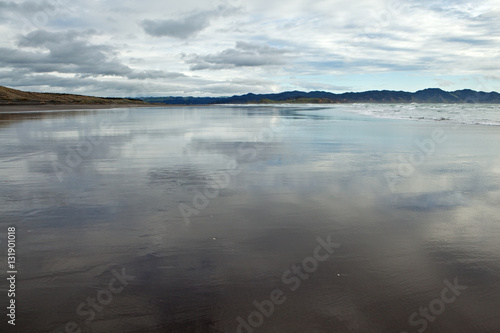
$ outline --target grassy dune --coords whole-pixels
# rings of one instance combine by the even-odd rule
[[[149,104],[138,99],[116,98],[106,98],[69,94],[45,93],[27,92],[0,86],[0,105],[47,105],[70,104],[80,105],[89,104],[100,104],[104,105],[119,104]]]

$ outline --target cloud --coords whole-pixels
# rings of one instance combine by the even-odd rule
[[[57,0],[50,1],[0,1],[0,13],[8,12],[23,15],[27,15],[39,12],[45,12],[50,13],[55,11],[60,5]]]
[[[35,1],[31,0],[25,1],[4,1],[0,0],[0,25],[10,23],[16,26],[16,30],[26,32],[46,26],[50,20],[59,17],[66,16],[72,11],[66,1],[68,0],[47,0]]]
[[[493,45],[497,42],[494,40],[492,40],[484,38],[466,38],[462,36],[459,36],[455,37],[447,37],[443,38],[443,41],[446,42],[452,43],[467,44],[472,46],[477,45]]]
[[[210,17],[203,13],[198,13],[179,20],[169,19],[171,20],[145,20],[141,22],[141,24],[147,34],[156,37],[168,36],[183,39],[193,36],[204,29],[209,26],[210,21]]]
[[[475,19],[480,20],[484,19],[491,10],[491,7],[488,1],[480,1],[460,0],[448,1],[438,0],[420,1],[412,0],[411,2],[414,7],[421,7],[428,10],[434,11],[445,16],[452,16],[459,19]]]
[[[97,34],[96,30],[57,32],[50,32],[43,30],[36,30],[25,36],[19,37],[17,49],[5,48],[0,48],[1,57],[0,62],[1,67],[19,70],[14,73],[51,73],[74,74],[82,78],[104,76],[119,76],[137,80],[153,79],[176,78],[184,76],[184,74],[159,70],[135,70],[115,59],[116,49],[109,45],[97,44],[91,44],[88,39]]]
[[[19,8],[19,6],[17,3],[9,1],[0,1],[0,9],[3,11],[11,11],[15,10]]]
[[[194,36],[209,26],[212,19],[229,14],[238,10],[235,8],[223,6],[219,6],[217,9],[213,10],[195,12],[183,17],[179,19],[171,19],[157,20],[145,19],[140,24],[146,33],[154,37],[162,37],[166,36],[181,39],[185,39]]]
[[[143,71],[136,71],[132,73],[128,74],[128,78],[131,79],[145,80],[148,79],[169,79],[182,77],[186,77],[187,76],[182,73],[171,72],[167,72],[160,70],[147,70]]]
[[[405,2],[380,0],[284,1],[248,1],[224,0],[220,6],[211,1],[189,0],[174,2],[115,0],[90,1],[76,0],[0,0],[0,85],[12,84],[14,88],[33,80],[32,87],[61,92],[73,92],[78,86],[70,81],[80,82],[86,93],[101,95],[105,92],[139,90],[146,84],[154,89],[151,95],[182,95],[213,96],[254,92],[293,90],[350,90],[355,91],[375,89],[417,90],[436,85],[435,78],[445,78],[455,83],[452,88],[471,88],[491,91],[500,89],[499,81],[489,80],[485,84],[463,79],[491,75],[498,66],[500,38],[500,8],[497,0],[409,0]],[[255,83],[256,78],[264,80],[262,84]],[[112,81],[118,86],[113,90]]]
[[[191,64],[190,70],[219,69],[225,69],[239,67],[251,67],[284,65],[287,61],[286,54],[290,52],[285,49],[274,47],[264,44],[241,42],[237,42],[235,48],[227,49],[215,54],[207,55],[185,55],[186,63]]]
[[[454,85],[455,83],[452,81],[444,79],[438,78],[433,79],[437,82],[439,87],[444,87],[442,88],[449,87],[450,87]]]
[[[9,71],[0,72],[0,75],[5,79],[9,79],[11,83],[17,86],[29,87],[38,86],[63,87],[70,88],[77,88],[93,86],[99,83],[99,81],[94,79],[86,78],[75,79],[74,77],[63,77],[56,75],[50,74],[46,74],[26,75],[29,74],[25,71],[20,71],[15,70]]]
[[[294,80],[293,83],[297,88],[294,89],[299,89],[309,91],[326,91],[335,92],[339,91],[340,92],[351,91],[353,87],[347,86],[340,86],[331,84],[327,84],[319,82],[314,82],[302,80]]]
[[[82,40],[98,33],[94,29],[88,29],[90,30],[80,31],[71,30],[64,32],[50,32],[43,30],[37,30],[32,32],[25,36],[20,36],[17,44],[21,47],[44,47],[48,48],[52,45],[57,44],[74,42],[76,40]]]
[[[132,69],[113,58],[114,49],[108,45],[99,44],[95,45],[89,43],[88,38],[96,33],[95,31],[89,30],[82,32],[71,31],[63,32],[50,32],[43,30],[36,30],[25,36],[20,37],[17,44],[19,48],[15,49],[0,48],[1,57],[0,64],[4,67],[10,67],[27,69],[35,73],[51,72],[68,73],[75,73],[94,76],[105,75],[126,75],[132,73]]]

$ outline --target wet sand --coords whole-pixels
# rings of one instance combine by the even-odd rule
[[[304,106],[282,108],[218,107],[149,108],[68,114],[47,114],[41,118],[18,119],[0,126],[0,238],[5,241],[8,226],[17,226],[18,294],[16,330],[24,332],[64,332],[66,327],[92,332],[415,332],[462,333],[500,331],[497,312],[500,305],[500,218],[500,177],[498,147],[500,135],[496,127],[378,119],[343,112],[342,107],[321,109]],[[0,324],[1,332],[12,331],[4,319]],[[6,255],[0,256],[0,267],[6,267]],[[1,285],[0,295],[7,294],[6,284]],[[4,295],[0,300],[7,307]]]
[[[46,104],[42,105],[0,105],[0,113],[12,113],[29,112],[36,111],[38,112],[49,111],[81,110],[98,109],[128,108],[156,107],[164,107],[167,105],[155,104],[80,104]]]

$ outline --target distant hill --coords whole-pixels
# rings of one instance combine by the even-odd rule
[[[143,97],[142,100],[152,103],[162,103],[178,105],[224,104],[276,103],[500,103],[500,94],[496,92],[480,92],[467,89],[450,92],[435,88],[428,88],[430,89],[421,90],[414,93],[401,91],[394,91],[384,90],[380,91],[350,92],[339,94],[320,91],[307,92],[295,91],[285,92],[274,94],[250,94],[228,97]]]
[[[69,94],[27,92],[0,86],[0,105],[39,105],[72,104],[76,105],[91,104],[109,105],[114,104],[139,104],[158,103],[174,105],[238,104],[289,103],[493,103],[500,103],[500,94],[496,92],[489,92],[475,91],[467,89],[450,92],[435,88],[424,89],[413,93],[409,92],[384,90],[380,91],[350,92],[338,94],[321,91],[304,92],[300,91],[292,91],[273,94],[253,94],[237,95],[229,97],[144,97],[136,99],[128,98],[106,98]]]
[[[140,99],[118,98],[104,98],[88,96],[69,94],[46,93],[26,92],[1,86],[0,87],[0,105],[29,105],[62,104],[139,104],[148,104]]]

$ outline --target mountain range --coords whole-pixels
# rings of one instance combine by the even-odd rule
[[[152,103],[161,103],[179,105],[226,104],[275,103],[500,103],[500,94],[496,92],[488,92],[476,91],[468,89],[449,92],[436,88],[430,88],[414,92],[394,91],[384,90],[380,91],[350,92],[338,94],[321,91],[304,92],[300,91],[294,91],[271,94],[253,94],[237,95],[229,97],[141,97],[142,100]]]
[[[227,104],[254,104],[291,103],[489,103],[493,104],[500,103],[500,94],[496,92],[484,92],[467,89],[448,92],[437,88],[431,88],[413,92],[381,90],[382,91],[349,92],[337,94],[329,92],[319,91],[306,92],[296,91],[268,94],[256,94],[250,93],[243,95],[237,95],[229,97],[150,97],[128,98],[107,98],[69,94],[27,92],[0,86],[0,105],[47,105],[68,104],[72,105],[91,104],[109,105],[114,104],[145,104],[194,105]]]

